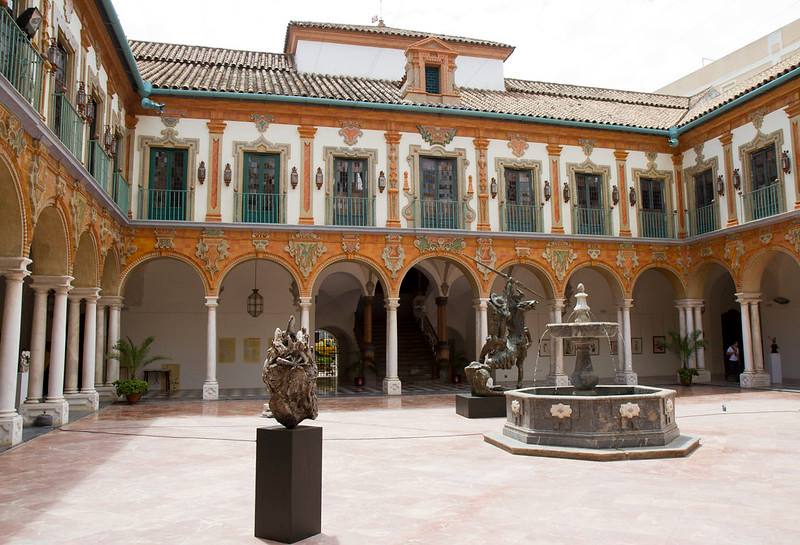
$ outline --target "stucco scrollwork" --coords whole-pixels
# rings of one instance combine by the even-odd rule
[[[227,241],[224,237],[224,231],[217,229],[205,229],[201,237],[196,246],[195,256],[202,261],[206,270],[212,275],[217,274],[220,270],[220,263],[229,257],[229,245]]]
[[[488,280],[491,270],[480,265],[485,265],[494,269],[496,263],[497,257],[493,247],[493,239],[486,237],[477,238],[476,260],[479,264],[477,268],[482,275],[484,280]]]
[[[327,250],[326,246],[319,238],[319,236],[313,233],[296,233],[288,242],[285,251],[294,259],[295,263],[305,279],[308,277],[319,259]]]
[[[414,246],[423,254],[432,253],[461,253],[467,245],[463,238],[443,237],[438,237],[418,236],[414,242]]]
[[[399,271],[404,266],[405,260],[405,251],[402,244],[402,237],[395,235],[386,235],[386,242],[381,255],[385,266],[391,274],[392,279],[396,279]]]
[[[629,281],[632,277],[634,272],[639,266],[639,259],[636,248],[633,244],[625,243],[620,245],[616,257],[616,266],[621,272],[624,278]]]
[[[0,136],[9,146],[14,152],[17,157],[21,155],[25,147],[25,142],[24,138],[25,132],[20,123],[19,119],[9,112],[4,117],[0,117]]]
[[[357,144],[358,140],[363,134],[360,123],[354,120],[348,120],[340,122],[340,129],[338,133],[343,139],[344,143],[348,146],[353,146]]]
[[[417,127],[422,138],[426,142],[430,145],[441,145],[443,146],[449,144],[454,138],[456,134],[456,128],[446,128],[430,126],[418,125]]]
[[[745,246],[743,241],[738,238],[730,238],[725,242],[723,258],[730,264],[731,270],[737,274],[741,266],[741,259],[745,252]]]
[[[576,253],[569,242],[552,241],[548,243],[543,252],[542,256],[549,265],[559,281],[561,281],[566,277],[566,273],[570,266],[578,257]]]
[[[509,140],[506,146],[511,150],[513,155],[518,158],[523,156],[528,148],[529,148],[529,144],[523,134],[514,133],[509,135]]]
[[[794,247],[795,253],[800,254],[800,224],[789,229],[784,238],[790,244]]]

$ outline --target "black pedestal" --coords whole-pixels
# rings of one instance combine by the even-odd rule
[[[467,418],[481,418],[506,417],[506,400],[505,396],[488,396],[484,397],[474,396],[470,394],[456,394],[456,413]]]
[[[293,543],[321,532],[322,441],[322,427],[300,426],[291,430],[278,426],[257,429],[255,523],[255,536],[285,543]]]

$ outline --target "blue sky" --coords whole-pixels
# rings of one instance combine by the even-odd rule
[[[654,90],[700,67],[703,58],[716,59],[800,17],[800,0],[763,0],[759,2],[736,0],[564,0],[560,1],[540,0],[523,1],[501,0],[382,0],[383,19],[390,26],[489,39],[517,46],[505,67],[507,77],[647,91]],[[296,0],[292,2],[265,0],[113,0],[128,38],[275,52],[283,50],[286,25],[290,19],[365,24],[379,11],[379,0]]]

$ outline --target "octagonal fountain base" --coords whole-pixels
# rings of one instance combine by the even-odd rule
[[[602,460],[678,457],[687,455],[699,446],[699,439],[681,435],[675,421],[675,390],[642,386],[598,386],[591,390],[577,390],[572,387],[538,387],[506,392],[507,421],[501,434],[488,434],[484,436],[486,441],[515,454]]]

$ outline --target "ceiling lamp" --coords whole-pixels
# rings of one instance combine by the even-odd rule
[[[247,311],[249,315],[255,318],[261,315],[263,311],[263,296],[261,296],[257,287],[257,264],[258,260],[255,260],[254,271],[254,287],[247,299]]]

